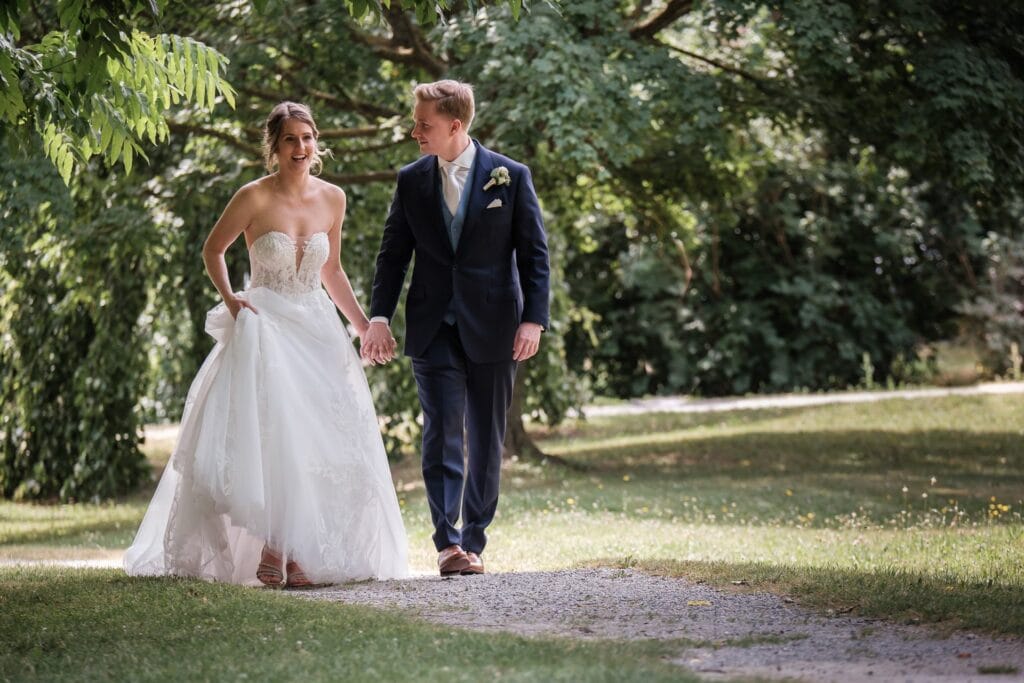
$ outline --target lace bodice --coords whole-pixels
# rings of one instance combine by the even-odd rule
[[[319,232],[298,244],[288,234],[278,231],[269,231],[256,239],[249,248],[252,273],[250,287],[265,287],[285,295],[297,295],[319,290],[321,286],[320,273],[321,268],[327,260],[329,252],[329,243],[326,232]]]

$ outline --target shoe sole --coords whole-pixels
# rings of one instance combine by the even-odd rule
[[[483,569],[477,570],[467,568],[461,571],[461,575],[482,575],[485,573]]]
[[[468,559],[454,559],[448,562],[443,566],[439,568],[440,575],[443,577],[460,575],[464,570],[468,568],[470,563]]]

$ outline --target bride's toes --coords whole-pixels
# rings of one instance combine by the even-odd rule
[[[274,553],[268,546],[264,546],[256,574],[257,579],[265,585],[276,588],[281,586],[284,582],[284,575],[282,571],[282,557]]]
[[[286,586],[290,588],[309,588],[314,586],[297,562],[292,560],[287,563],[286,567],[287,577]]]

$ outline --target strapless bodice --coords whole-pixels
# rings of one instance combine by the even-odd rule
[[[320,271],[329,256],[329,241],[325,232],[319,232],[297,243],[292,237],[282,231],[269,231],[257,238],[249,248],[252,276],[250,288],[265,287],[285,295],[297,295],[319,290],[321,286]]]

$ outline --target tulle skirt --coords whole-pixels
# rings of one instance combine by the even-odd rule
[[[399,578],[407,575],[407,540],[362,363],[324,290],[292,296],[259,287],[244,294],[259,313],[243,308],[235,321],[222,303],[209,312],[205,330],[218,341],[192,383],[182,418],[178,442],[136,536],[123,561],[129,575],[180,575],[253,585],[264,543],[299,563],[313,583],[329,583],[372,578]]]

